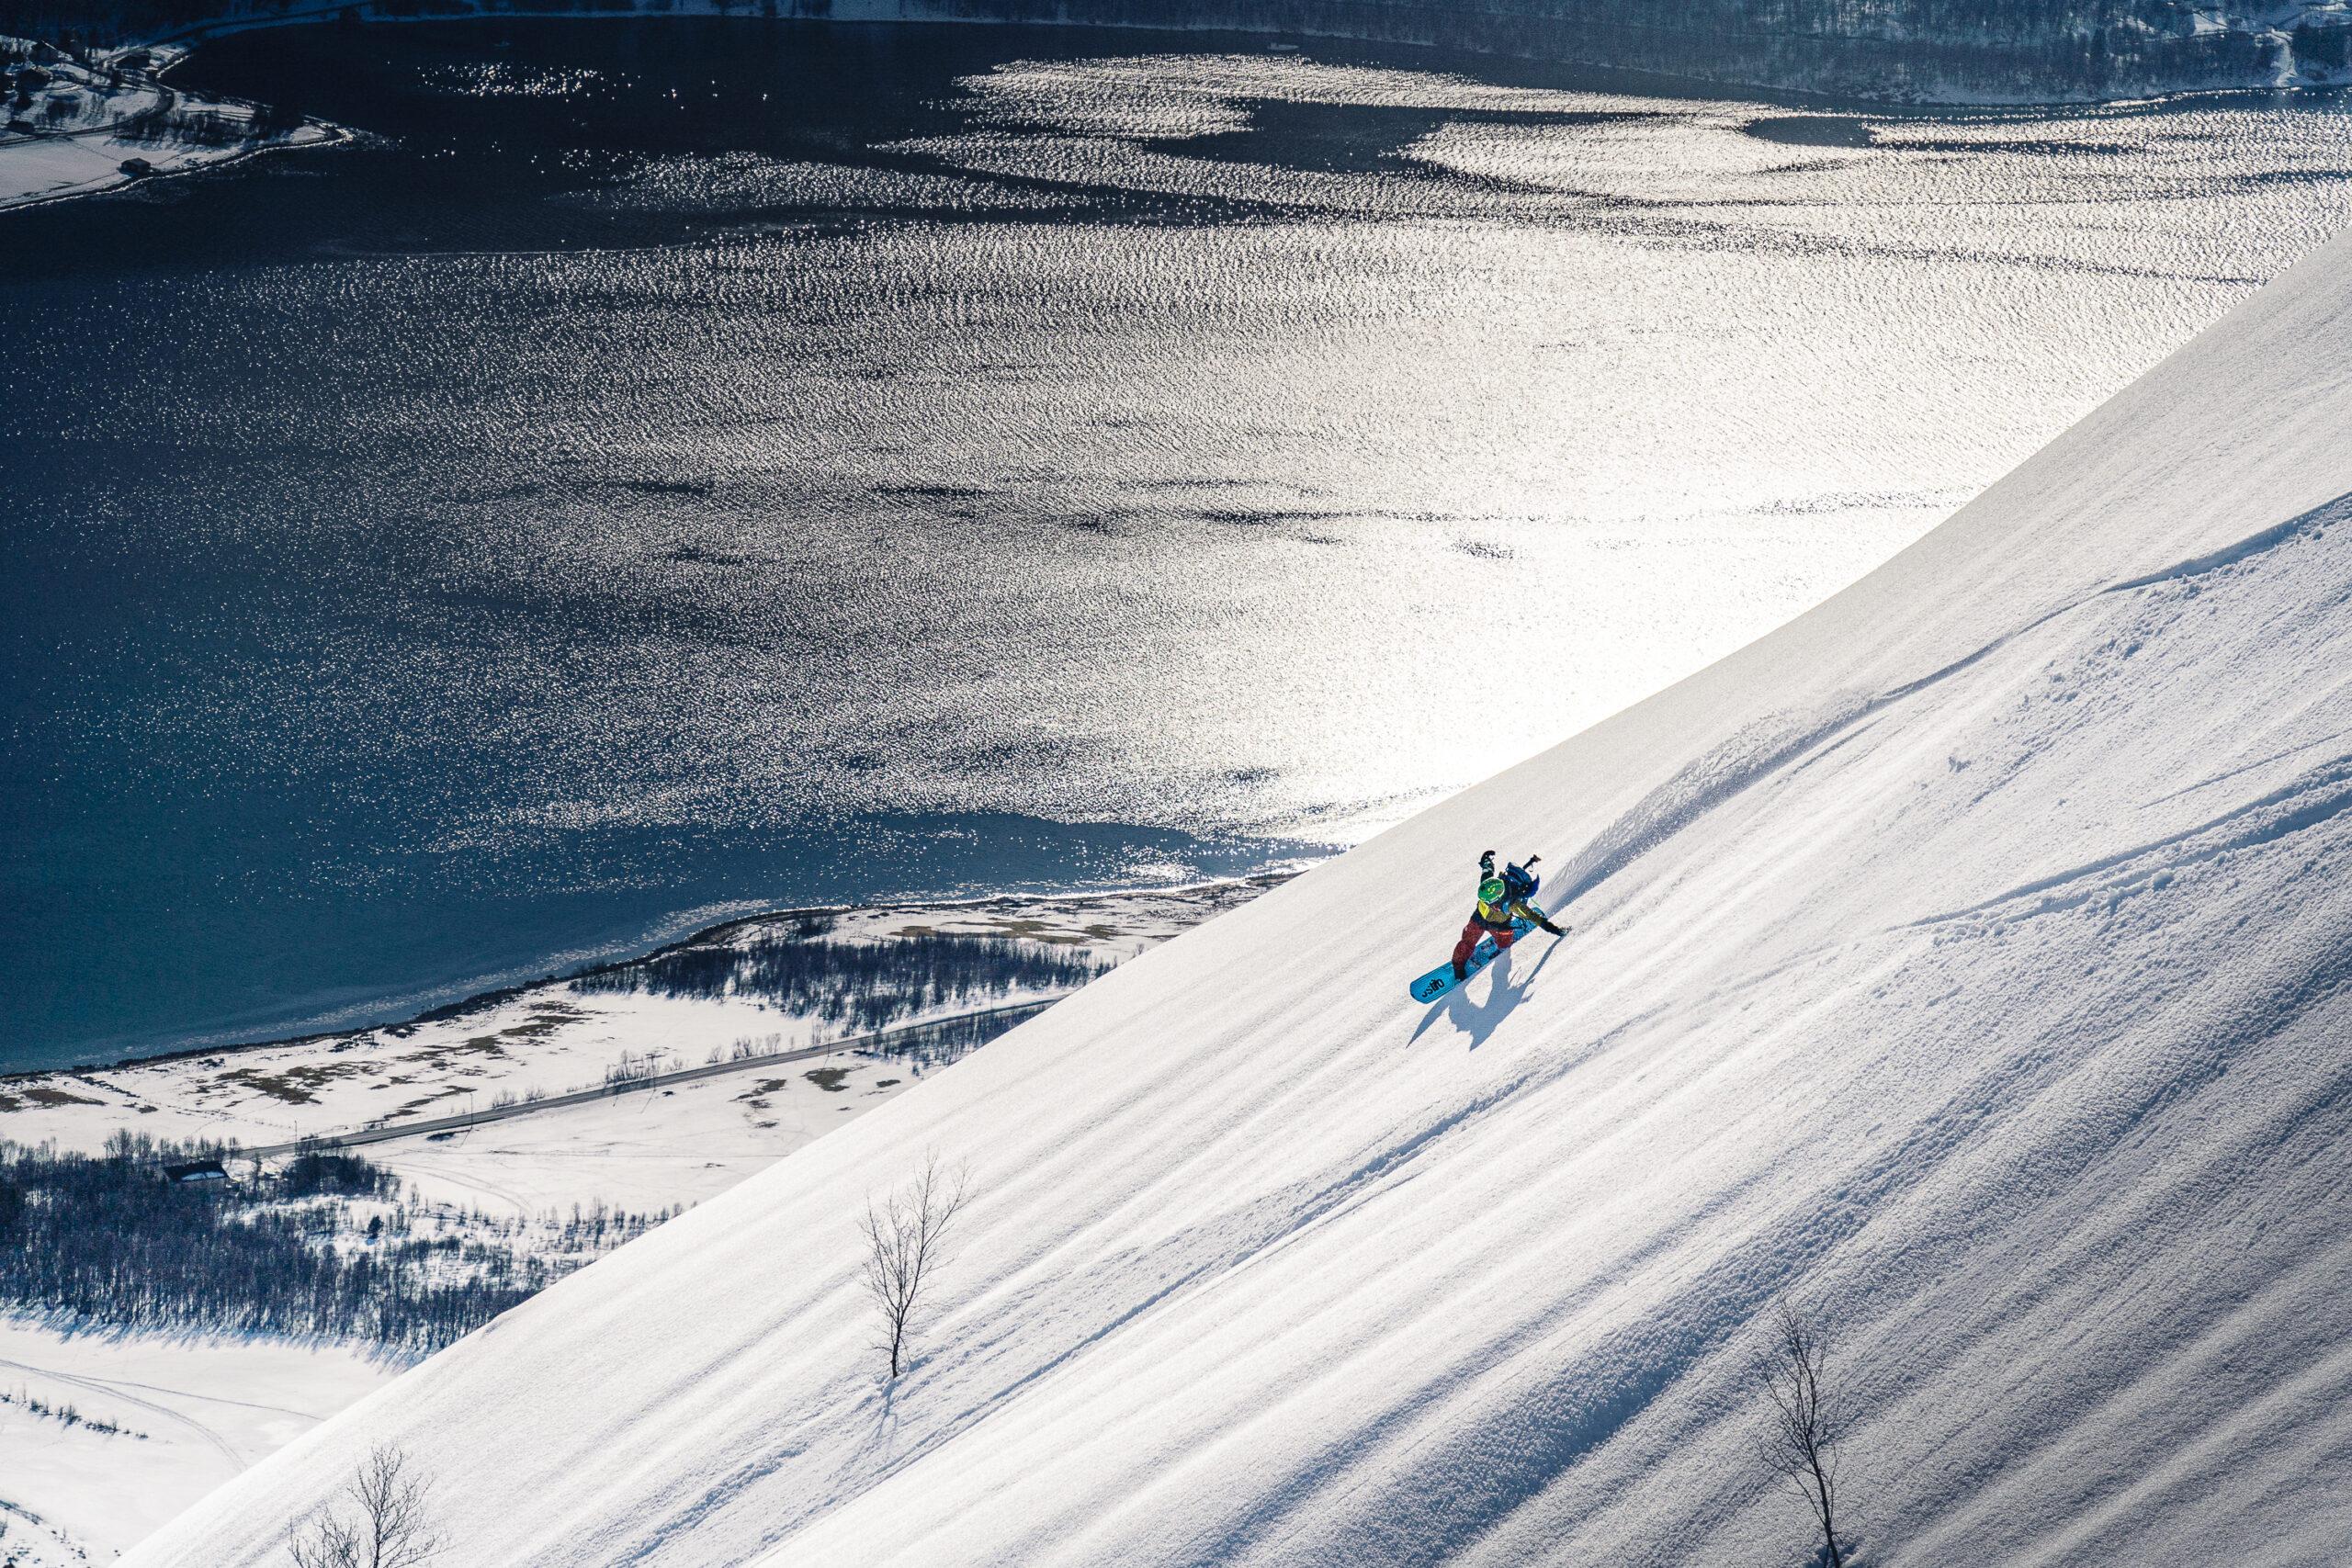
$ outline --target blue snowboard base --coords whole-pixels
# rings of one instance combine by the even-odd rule
[[[1413,981],[1408,992],[1415,1001],[1425,1003],[1432,1001],[1453,990],[1465,981],[1456,981],[1451,959]],[[1466,965],[1467,977],[1474,976],[1488,966],[1502,950],[1491,934],[1481,939],[1474,949]],[[1512,926],[1515,942],[1538,928],[1525,918],[1516,918]]]

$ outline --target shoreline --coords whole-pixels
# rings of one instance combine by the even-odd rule
[[[1736,101],[1826,116],[1894,119],[2144,112],[2199,99],[2328,95],[2352,91],[2352,66],[2300,64],[2269,77],[2139,85],[2116,93],[2003,93],[1977,87],[1940,86],[1871,96],[1851,85],[1806,88],[1592,62],[1517,48],[1315,27],[1250,26],[1234,19],[1136,21],[1051,15],[978,17],[947,8],[946,0],[795,0],[788,14],[767,0],[764,11],[741,0],[617,0],[615,5],[514,9],[512,0],[365,0],[274,14],[216,17],[85,54],[86,89],[132,54],[170,55],[128,79],[130,88],[150,88],[159,103],[77,129],[35,131],[0,141],[0,216],[118,192],[150,181],[227,168],[265,153],[347,146],[362,133],[330,120],[305,116],[287,130],[225,145],[183,141],[127,141],[119,135],[146,113],[180,107],[215,118],[261,118],[268,106],[238,97],[180,95],[163,79],[204,44],[242,34],[284,28],[605,21],[718,20],[787,26],[1012,28],[1073,33],[1186,36],[1232,44],[1248,39],[1276,54],[1298,54],[1306,44],[1329,46],[1334,63],[1367,63],[1520,85],[1686,101]],[[92,173],[85,178],[57,178],[55,165],[86,151]],[[44,40],[27,36],[17,41],[60,53]]]
[[[274,129],[268,106],[232,96],[183,93],[164,80],[193,51],[161,40],[86,51],[78,59],[40,39],[6,34],[2,41],[21,47],[24,64],[47,73],[36,97],[1,111],[7,124],[29,129],[0,132],[0,214],[30,209],[235,164],[266,152],[346,145],[355,136],[349,129],[306,116]],[[240,119],[243,124],[236,141],[212,141]],[[36,127],[35,114],[62,130]]]
[[[224,150],[217,156],[188,155],[174,166],[158,168],[145,175],[120,174],[110,179],[34,194],[0,195],[0,214],[34,209],[119,191],[133,186],[225,168],[270,153],[293,151],[322,150],[350,144],[356,134],[347,128],[322,122],[311,122],[322,132],[319,136]],[[0,144],[0,170],[5,170],[7,144]]]
[[[1812,87],[1747,79],[1735,69],[1716,75],[1687,73],[1652,64],[1603,63],[1542,48],[1524,31],[1506,31],[1488,40],[1434,36],[1439,21],[1418,30],[1375,6],[1359,27],[1333,26],[1323,10],[1265,22],[1242,16],[1147,20],[1071,16],[1066,6],[1025,16],[1009,0],[1001,15],[976,16],[946,0],[628,0],[518,7],[514,0],[360,0],[296,10],[210,17],[86,54],[104,67],[131,54],[170,51],[143,79],[171,98],[161,79],[202,45],[236,35],[281,28],[598,21],[720,20],[842,27],[987,27],[1251,40],[1276,53],[1295,53],[1306,44],[1361,49],[1389,65],[1395,53],[1409,55],[1431,71],[1508,82],[1532,73],[1549,87],[1683,100],[1737,100],[1829,114],[1931,118],[1971,113],[2132,112],[2199,98],[2326,93],[2352,88],[2352,63],[2307,62],[2295,53],[2295,36],[2274,29],[2245,37],[2278,56],[2259,69],[2180,73],[2177,82],[2138,77],[2106,90],[2009,90],[1936,76],[1918,85],[1904,79],[1905,63],[1892,54],[1883,73],[1897,85],[1873,92],[1867,71]],[[142,180],[229,166],[264,152],[347,144],[356,133],[331,121],[306,117],[283,138],[232,148],[180,150],[165,166],[0,196],[0,214],[121,189]],[[11,153],[55,143],[62,136],[38,133],[23,142],[0,142],[0,193],[7,192]],[[1808,41],[1848,49],[1900,51],[1897,39],[1826,36]],[[1560,18],[1470,12],[1468,17],[1566,26]],[[202,107],[261,112],[264,105],[208,97]]]
[[[1682,100],[1734,100],[1833,113],[1934,118],[1954,113],[2136,110],[2208,97],[2329,93],[2352,88],[2352,67],[2301,67],[2292,78],[2220,80],[2099,94],[2004,96],[1970,88],[1886,96],[1679,73],[1526,52],[1318,28],[1242,25],[1233,21],[1137,21],[1070,17],[1066,10],[1035,16],[978,16],[947,7],[946,0],[824,0],[822,12],[802,0],[788,11],[753,0],[617,0],[616,5],[516,7],[514,0],[430,0],[449,9],[432,10],[424,0],[360,0],[356,4],[197,22],[122,48],[181,48],[181,60],[203,44],[232,36],[284,27],[695,20],[833,27],[936,27],[1019,28],[1076,33],[1191,35],[1257,41],[1270,51],[1290,54],[1311,43],[1412,55],[1439,73],[1476,73],[1509,83],[1511,73],[1539,73],[1544,80],[1511,84]]]
[[[0,1087],[92,1074],[124,1072],[198,1059],[306,1046],[374,1032],[400,1039],[428,1024],[453,1022],[494,1010],[537,990],[585,978],[619,974],[687,949],[715,945],[767,925],[820,917],[866,916],[884,918],[1033,904],[1073,905],[1139,897],[1179,897],[1249,886],[1266,892],[1309,868],[1284,863],[1292,867],[1160,886],[1127,886],[1048,893],[998,892],[960,898],[912,898],[868,904],[834,904],[768,908],[703,926],[625,957],[601,960],[481,989],[390,1020],[119,1057],[0,1071]]]
[[[200,22],[122,48],[183,48],[183,59],[204,44],[237,35],[282,28],[693,21],[842,28],[928,27],[1015,29],[1079,34],[1163,35],[1256,42],[1271,53],[1298,53],[1307,43],[1357,48],[1384,58],[1391,53],[1413,56],[1437,75],[1472,73],[1503,81],[1511,71],[1543,73],[1542,85],[1566,90],[1706,101],[1732,98],[1771,106],[1827,111],[1934,114],[1979,108],[2048,109],[2156,103],[2178,96],[2283,90],[2255,84],[2190,88],[2143,97],[2021,99],[1874,99],[1833,92],[1720,80],[1508,51],[1309,28],[1242,26],[1231,21],[1079,19],[1064,15],[984,17],[944,8],[942,0],[831,0],[824,10],[760,11],[752,0],[628,0],[619,7],[580,5],[512,9],[512,0],[447,0],[453,9],[428,10],[413,0],[362,0],[357,4]],[[2346,84],[2313,83],[2312,91]]]

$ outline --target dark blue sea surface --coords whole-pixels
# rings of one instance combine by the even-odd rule
[[[744,19],[282,28],[208,46],[181,81],[295,106],[360,132],[353,142],[0,218],[0,1069],[79,1062],[391,1017],[470,989],[623,952],[752,908],[1236,874],[1357,837],[1728,651],[1878,561],[2352,213],[2352,149],[2340,103],[2215,100],[2144,110],[1912,120],[1603,92],[1403,58],[1272,56],[1252,40],[971,27],[834,27]]]

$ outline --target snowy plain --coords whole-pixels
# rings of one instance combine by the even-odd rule
[[[28,1568],[62,1568],[112,1561],[121,1551],[248,1465],[397,1375],[409,1363],[350,1347],[232,1337],[66,1332],[45,1321],[0,1315],[0,1561]]]
[[[2333,1562],[2352,1538],[2351,1200],[2342,1172],[2352,1117],[2352,254],[2347,239],[2307,259],[1882,570],[1744,651],[1101,979],[1046,1016],[511,1313],[202,1502],[132,1555],[143,1568],[272,1562],[280,1530],[382,1440],[414,1456],[465,1564],[1804,1562],[1807,1521],[1754,1461],[1762,1320],[1790,1297],[1831,1334],[1837,1387],[1860,1416],[1846,1457],[1854,1541],[1872,1564]],[[868,1196],[934,1153],[969,1167],[974,1200],[912,1371],[884,1385],[859,1295],[857,1217]],[[1567,942],[1530,947],[1426,1014],[1402,990],[1452,940],[1478,851],[1545,852]]]
[[[25,106],[7,108],[10,129],[0,130],[0,210],[119,188],[141,177],[183,173],[276,149],[323,145],[343,138],[340,129],[305,122],[264,136],[252,129],[255,107],[179,93],[162,85],[160,75],[186,56],[186,48],[158,46],[147,49],[96,51],[85,65],[48,50],[44,67],[53,77]],[[232,128],[226,140],[196,136],[176,129],[144,130],[141,116],[174,110]],[[127,76],[108,77],[117,59],[137,54],[147,63]],[[0,50],[28,51],[40,47],[36,40],[0,37]],[[151,174],[134,176],[123,165],[133,159],[145,162]]]
[[[104,1066],[0,1076],[0,1140],[96,1153],[117,1131],[261,1147],[358,1128],[385,1126],[595,1088],[624,1069],[666,1071],[827,1042],[859,1032],[852,1025],[748,992],[707,997],[548,979],[404,1022],[217,1051],[192,1052]],[[821,911],[828,942],[860,945],[929,935],[968,936],[1028,944],[1116,964],[1283,880],[1283,871],[1255,878],[1071,895],[1037,894]],[[735,921],[675,944],[747,952],[797,924],[807,911],[789,911]],[[603,1199],[646,1208],[698,1200],[745,1172],[731,1177],[623,1192],[564,1183],[567,1201]],[[906,1024],[1053,994],[1020,988],[984,997],[939,998],[906,1011]],[[644,969],[644,960],[602,970],[625,978]],[[796,1139],[761,1151],[770,1160],[798,1145]],[[550,1111],[548,1119],[585,1125],[573,1111]]]

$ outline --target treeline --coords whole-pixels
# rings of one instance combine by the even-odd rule
[[[1027,1011],[958,1017],[919,1027],[891,1038],[885,1045],[859,1053],[886,1060],[901,1061],[922,1071],[944,1066],[1026,1021],[1032,1014]]]
[[[749,997],[864,1031],[878,1030],[920,1012],[1004,996],[1012,991],[1064,990],[1080,987],[1113,967],[1113,961],[1082,952],[1067,952],[1005,938],[947,934],[919,934],[883,942],[848,942],[775,935],[741,947],[716,943],[677,948],[637,963],[581,976],[571,982],[576,989],[594,992],[639,992],[696,998]]]
[[[118,1132],[102,1156],[0,1143],[0,1305],[69,1314],[85,1322],[109,1325],[329,1337],[425,1350],[451,1342],[545,1288],[585,1258],[628,1239],[669,1217],[597,1210],[574,1215],[549,1236],[554,1253],[534,1247],[531,1224],[472,1216],[461,1235],[425,1225],[416,1207],[398,1201],[399,1179],[357,1155],[305,1149],[270,1179],[175,1187],[164,1178],[164,1165],[232,1159],[232,1145],[164,1142]],[[374,1209],[361,1224],[353,1202]]]
[[[147,75],[153,59],[145,51],[96,56],[77,42],[66,50],[32,40],[0,36],[0,96],[10,121],[37,122],[40,129],[69,132],[107,124],[120,140],[153,146],[224,147],[282,136],[303,124],[303,115],[290,104],[259,104],[241,99],[189,100]],[[119,118],[116,100],[131,92],[151,100],[147,107]]]
[[[125,120],[119,134],[126,141],[156,146],[184,145],[221,147],[277,137],[296,129],[304,122],[300,112],[289,105],[255,105],[247,109],[233,109],[216,104],[187,105],[166,89],[163,102]]]

